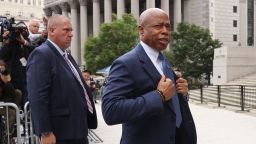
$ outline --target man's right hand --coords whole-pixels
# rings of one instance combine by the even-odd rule
[[[166,76],[162,76],[158,84],[157,89],[162,92],[165,98],[165,101],[168,101],[174,96],[175,92],[175,86],[171,79],[167,78]]]
[[[41,144],[56,144],[56,137],[55,136],[51,131],[50,134],[46,136],[41,136]]]

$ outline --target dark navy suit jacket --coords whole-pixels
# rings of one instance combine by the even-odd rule
[[[107,124],[111,125],[116,124],[123,124],[121,144],[196,144],[196,132],[194,122],[188,106],[187,100],[183,96],[179,95],[181,109],[183,120],[180,128],[176,130],[175,119],[175,113],[171,102],[163,103],[156,89],[161,76],[140,44],[131,51],[114,61],[111,68],[107,83],[104,90],[102,108],[103,116]]]
[[[75,67],[79,73],[85,87],[93,105],[94,113],[92,114],[88,111],[85,97],[84,96],[83,90],[77,79],[76,79],[64,58],[50,42],[47,41],[34,50],[29,57],[27,67],[28,96],[32,113],[32,117],[35,134],[39,135],[44,132],[52,131],[55,135],[58,140],[77,139],[81,139],[87,136],[88,132],[88,128],[96,129],[97,125],[97,119],[96,114],[95,107],[92,100],[92,96],[91,92],[86,84],[82,78],[81,73],[78,67],[73,58],[69,55],[70,60]]]

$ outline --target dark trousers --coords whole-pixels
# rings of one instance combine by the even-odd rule
[[[58,141],[57,139],[57,144],[89,144],[88,139],[86,138],[78,140],[70,140]]]

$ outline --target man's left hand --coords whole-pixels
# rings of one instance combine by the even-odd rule
[[[179,93],[183,95],[183,96],[187,96],[188,94],[188,85],[187,80],[182,77],[181,73],[178,73],[177,76],[176,85],[176,89],[177,93]]]

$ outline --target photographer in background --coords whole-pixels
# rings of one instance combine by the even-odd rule
[[[23,95],[22,100],[23,98],[22,106],[24,105],[27,100],[26,79],[26,67],[27,59],[32,50],[35,48],[35,45],[31,43],[29,39],[28,40],[29,33],[27,27],[24,22],[18,22],[15,27],[10,27],[12,28],[7,29],[8,35],[3,45],[0,50],[0,59],[2,59],[5,63],[7,65],[7,69],[11,72],[10,76],[12,77],[11,82],[13,85],[15,89],[17,89],[21,90]]]
[[[39,20],[35,19],[31,19],[33,20],[30,20],[29,25],[29,37],[30,41],[35,43],[38,47],[39,46],[47,39],[47,33],[46,29],[42,31],[39,31],[39,29],[40,25]]]
[[[83,72],[82,70],[82,75],[87,84],[90,88],[93,96],[94,102],[97,103],[96,98],[96,85],[92,77],[91,76],[91,72],[88,70],[84,70]]]

